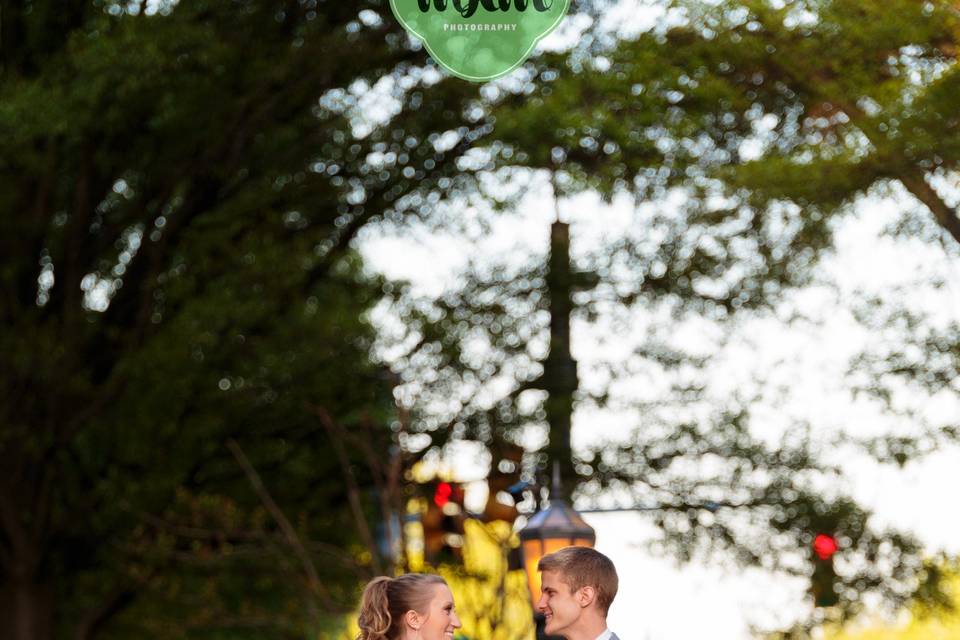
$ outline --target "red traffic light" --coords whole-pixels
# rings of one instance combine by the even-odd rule
[[[442,510],[449,504],[458,506],[462,511],[465,495],[464,487],[461,484],[452,482],[440,481],[434,485],[432,498],[435,505]]]
[[[838,549],[838,545],[836,541],[832,536],[824,534],[818,534],[813,541],[813,547],[814,551],[819,558],[824,561],[830,560],[831,558]]]
[[[443,508],[450,500],[453,490],[451,484],[447,482],[441,482],[437,484],[434,494],[433,500],[438,507]]]

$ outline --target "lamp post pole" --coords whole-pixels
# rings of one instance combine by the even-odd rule
[[[551,463],[559,461],[561,469],[561,482],[569,483],[576,477],[571,446],[571,426],[574,397],[579,385],[577,363],[571,354],[571,315],[574,307],[573,291],[591,289],[597,282],[597,276],[590,272],[579,272],[572,269],[570,257],[570,233],[569,224],[555,220],[551,225],[550,250],[545,290],[549,302],[550,322],[550,341],[548,354],[543,362],[543,375],[528,387],[545,390],[548,396],[545,405],[549,436],[546,452]]]
[[[570,319],[573,307],[572,295],[575,288],[584,289],[594,286],[590,274],[573,272],[570,262],[570,240],[569,225],[558,220],[551,225],[550,251],[546,286],[550,315],[550,342],[548,354],[543,363],[543,373],[539,380],[529,386],[547,391],[545,410],[550,433],[546,452],[552,467],[552,480],[548,507],[534,514],[519,535],[521,542],[521,554],[530,590],[537,640],[560,640],[546,634],[544,617],[537,609],[540,593],[540,577],[537,567],[540,557],[570,545],[593,547],[596,533],[566,501],[563,480],[575,478],[571,442],[571,427],[574,395],[578,387],[577,364],[570,351]]]
[[[575,471],[572,464],[571,425],[574,395],[578,387],[577,363],[572,356],[570,348],[570,318],[573,306],[572,298],[573,282],[569,251],[570,242],[569,225],[556,220],[551,226],[549,266],[546,281],[550,315],[550,342],[549,351],[544,363],[542,388],[548,392],[545,409],[549,428],[549,440],[547,446],[548,459],[553,463],[558,462],[561,468],[561,482],[573,480]]]

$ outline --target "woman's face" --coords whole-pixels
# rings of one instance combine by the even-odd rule
[[[433,586],[433,596],[424,614],[423,620],[419,630],[421,640],[452,640],[454,631],[462,626],[455,610],[452,593],[446,584],[438,584]]]

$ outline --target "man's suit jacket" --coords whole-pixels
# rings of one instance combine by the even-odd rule
[[[615,633],[611,632],[610,640],[619,640],[618,636]]]

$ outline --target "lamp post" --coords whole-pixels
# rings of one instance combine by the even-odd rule
[[[543,556],[567,546],[593,547],[596,539],[595,530],[565,501],[561,488],[559,465],[555,462],[553,468],[553,473],[549,507],[534,514],[520,533],[522,562],[527,575],[536,630],[538,640],[549,638],[544,631],[544,616],[536,609],[541,593],[540,574],[537,569],[538,562]]]
[[[570,318],[573,308],[573,290],[593,287],[596,277],[590,274],[574,272],[571,267],[569,249],[570,240],[569,225],[559,221],[559,210],[558,219],[551,226],[550,253],[546,282],[546,293],[549,300],[550,320],[550,347],[543,364],[543,375],[528,386],[545,390],[548,395],[545,405],[549,436],[545,453],[553,462],[550,507],[534,514],[519,535],[521,542],[520,557],[527,576],[538,640],[545,640],[544,617],[536,608],[541,595],[541,583],[537,565],[543,556],[567,546],[593,547],[596,537],[595,532],[565,500],[561,478],[561,467],[569,479],[574,472],[570,437],[574,396],[578,388],[577,365],[570,352]]]

